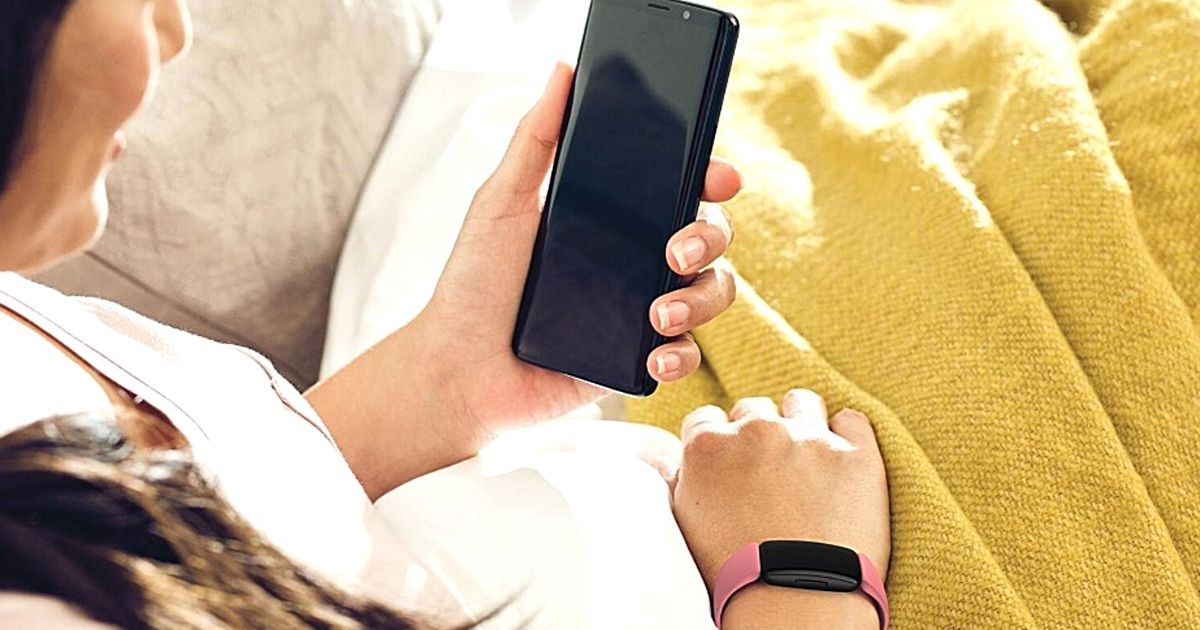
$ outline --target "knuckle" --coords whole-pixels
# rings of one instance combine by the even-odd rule
[[[861,412],[852,408],[847,408],[842,411],[850,421],[862,424],[869,425],[869,418]]]
[[[847,408],[840,411],[829,420],[831,427],[836,427],[850,431],[857,431],[864,430],[874,432],[871,428],[869,419],[862,413],[850,408]]]
[[[785,426],[780,422],[774,420],[755,417],[752,417],[745,420],[739,430],[739,434],[757,442],[768,442],[777,441],[787,436],[787,431]]]
[[[820,436],[814,435],[806,435],[801,439],[796,440],[795,447],[806,456],[811,457],[824,457],[836,454],[835,450],[829,442]]]
[[[693,436],[684,444],[683,453],[684,461],[701,461],[713,458],[722,446],[722,436],[712,431],[703,431]]]
[[[741,418],[759,418],[768,410],[773,407],[774,403],[769,398],[763,397],[751,397],[738,400],[731,411],[731,415]]]
[[[817,403],[824,404],[824,398],[813,390],[802,388],[796,388],[788,391],[785,395],[785,401],[795,404],[812,403]]]
[[[848,469],[861,471],[861,461],[856,457],[857,451],[852,448],[844,448],[822,439],[808,439],[798,444],[801,459],[808,461],[822,469],[832,469],[839,470]]]
[[[557,144],[556,139],[551,139],[545,138],[538,134],[534,111],[530,111],[525,114],[519,122],[514,133],[513,143],[516,144],[521,142],[530,143],[544,149],[554,149]]]
[[[697,408],[685,416],[684,421],[685,426],[699,422],[706,422],[710,421],[715,422],[719,421],[724,422],[725,416],[723,410],[715,405],[709,404]]]

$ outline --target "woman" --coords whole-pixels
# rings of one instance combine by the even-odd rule
[[[558,67],[538,104],[524,117],[500,166],[476,196],[433,300],[419,318],[301,397],[257,354],[171,330],[103,301],[67,298],[9,272],[0,275],[0,536],[5,559],[0,568],[0,626],[14,625],[34,611],[129,626],[201,625],[295,627],[413,627],[391,608],[433,612],[455,596],[381,523],[370,502],[412,479],[471,457],[499,431],[552,418],[602,395],[594,388],[516,361],[508,346],[540,211],[539,188],[550,166],[571,81],[569,68]],[[107,210],[104,177],[124,145],[120,129],[151,96],[161,65],[187,50],[191,26],[182,0],[9,0],[0,11],[0,272],[41,270],[85,248],[99,235]],[[827,420],[824,405],[812,392],[793,392],[780,410],[765,398],[741,401],[728,420],[720,410],[705,407],[686,419],[682,460],[666,466],[678,522],[704,583],[711,585],[723,560],[744,543],[776,538],[824,540],[860,550],[886,575],[889,547],[886,482],[869,422],[847,410]],[[712,207],[673,237],[664,256],[689,285],[658,300],[651,309],[653,326],[674,340],[653,352],[647,368],[661,382],[677,381],[698,368],[701,353],[686,332],[720,314],[734,299],[731,276],[710,266],[724,251],[733,233],[722,210]],[[879,627],[867,598],[755,586],[740,593],[723,616],[727,628],[794,628],[802,618],[816,626]],[[741,186],[735,169],[714,159],[705,184],[707,201],[728,201]],[[210,490],[207,473],[219,480],[223,495]]]

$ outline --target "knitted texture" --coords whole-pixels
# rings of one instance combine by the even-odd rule
[[[724,4],[740,16],[744,29],[718,150],[741,166],[748,187],[729,207],[738,225],[730,257],[741,292],[730,312],[696,333],[706,361],[696,376],[631,405],[631,416],[671,429],[694,407],[808,386],[826,397],[832,409],[853,405],[872,417],[889,471],[894,547],[889,583],[896,628],[1200,628],[1200,261],[1200,3],[1192,0],[1062,1],[743,0]]]

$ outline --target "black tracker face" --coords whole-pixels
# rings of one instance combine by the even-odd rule
[[[525,361],[628,394],[649,395],[656,387],[645,366],[650,352],[664,341],[650,325],[650,306],[657,297],[677,287],[679,280],[666,264],[666,244],[675,231],[695,219],[736,40],[737,22],[730,14],[676,0],[593,0],[514,337],[514,352]]]
[[[862,582],[861,566],[858,556],[853,550],[838,546],[815,542],[785,541],[771,541],[762,543],[759,548],[762,580],[770,585],[813,590],[844,592],[855,591]]]

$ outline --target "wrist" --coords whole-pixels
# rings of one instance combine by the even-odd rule
[[[372,500],[415,477],[458,462],[473,455],[484,438],[476,424],[463,412],[459,397],[450,394],[454,389],[452,373],[438,356],[436,338],[427,333],[425,320],[419,317],[407,326],[395,332],[305,395],[326,423],[344,456]]]
[[[488,419],[477,412],[473,392],[480,379],[479,367],[462,358],[462,352],[457,350],[456,339],[448,339],[443,322],[447,319],[438,308],[439,301],[436,295],[429,306],[402,329],[393,334],[394,342],[408,349],[407,362],[412,371],[411,378],[406,378],[413,388],[419,390],[427,405],[437,410],[438,419],[480,439],[490,439],[493,435]]]
[[[386,394],[397,411],[406,412],[410,410],[423,418],[423,425],[437,432],[438,444],[467,446],[462,450],[473,456],[477,446],[491,437],[491,433],[473,412],[466,396],[471,385],[468,374],[452,358],[440,327],[435,324],[436,318],[423,311],[407,325],[390,335],[380,346],[388,345],[380,352],[389,362],[388,368],[403,385]]]
[[[759,583],[745,588],[735,595],[726,608],[721,626],[723,630],[819,628],[837,630],[879,630],[880,620],[877,610],[865,595],[854,592],[848,593],[826,592],[777,587]]]
[[[769,585],[783,591],[811,591],[834,594],[832,601],[850,599],[841,595],[857,594],[856,601],[869,602],[877,614],[877,625],[885,630],[889,627],[889,607],[882,576],[878,574],[872,561],[863,554],[847,547],[823,542],[794,540],[774,540],[743,545],[724,562],[712,586],[711,595],[714,621],[720,628],[729,606],[735,597],[747,589],[761,585]]]

